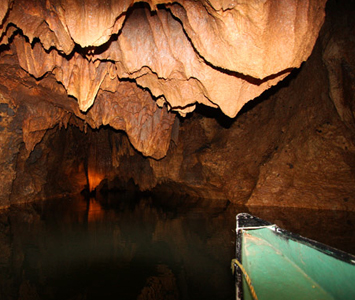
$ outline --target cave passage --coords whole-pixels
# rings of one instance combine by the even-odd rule
[[[168,299],[234,300],[234,282],[229,263],[235,256],[235,215],[240,212],[247,212],[293,232],[355,255],[355,2],[346,0],[262,1],[150,1],[146,4],[129,1],[36,0],[10,0],[0,2],[0,300]]]
[[[353,1],[315,0],[287,3],[270,1],[236,2],[184,1],[134,4],[134,1],[59,1],[39,1],[12,0],[0,5],[0,177],[0,209],[16,204],[77,194],[86,189],[90,192],[113,188],[123,190],[133,185],[142,192],[162,190],[166,193],[233,202],[238,205],[287,207],[355,211],[355,106],[354,5]]]
[[[342,250],[355,254],[355,238],[353,234],[353,226],[355,222],[355,213],[340,211],[328,211],[300,209],[284,209],[272,207],[250,209],[235,205],[227,201],[219,202],[188,197],[170,198],[168,202],[160,196],[126,192],[98,193],[95,198],[87,198],[80,196],[63,199],[56,199],[15,206],[0,214],[0,299],[61,299],[158,299],[167,300],[190,299],[235,299],[234,290],[234,279],[230,270],[230,261],[234,257],[235,241],[235,213],[247,212],[263,217],[291,231],[336,247]]]

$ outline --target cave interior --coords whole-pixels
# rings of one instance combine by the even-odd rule
[[[143,192],[156,191],[170,195],[187,195],[209,199],[221,199],[243,205],[345,210],[355,210],[354,79],[354,40],[353,1],[314,1],[287,9],[282,5],[253,3],[254,8],[231,2],[228,10],[225,3],[184,2],[171,4],[131,3],[109,2],[102,6],[94,1],[84,4],[79,1],[36,1],[30,2],[9,0],[0,8],[2,18],[0,108],[1,152],[0,156],[1,180],[0,206],[6,208],[10,205],[89,191],[135,188]],[[249,24],[243,16],[248,13],[249,20],[258,20],[263,16],[267,21]],[[305,18],[288,23],[289,19],[303,13],[308,10]],[[233,22],[238,25],[235,32],[229,27]],[[86,30],[88,25],[97,30]],[[82,17],[73,19],[73,13]]]
[[[345,210],[353,211],[355,207],[354,84],[354,1],[304,1],[298,4],[255,1],[249,5],[241,3],[224,3],[185,2],[170,4],[108,2],[102,5],[97,1],[34,1],[8,0],[0,7],[2,26],[0,61],[0,127],[1,133],[0,176],[0,207],[88,191],[136,188],[142,192],[157,191],[171,195],[187,195],[209,199],[221,199],[243,205]]]
[[[123,282],[122,291],[134,289],[138,291],[131,299],[149,299],[150,288],[156,286],[156,299],[179,299],[176,282],[183,286],[184,299],[199,299],[197,294],[208,299],[233,299],[233,282],[224,268],[233,256],[234,232],[226,228],[234,228],[235,214],[239,207],[313,238],[354,253],[355,191],[355,0],[251,1],[197,1],[183,0],[171,1],[59,0],[3,0],[0,4],[0,189],[0,299],[57,299],[51,293],[62,299],[94,299],[95,289],[80,290],[85,271],[62,283],[62,261],[75,265],[94,253],[94,260],[100,261],[116,249],[133,271]],[[49,250],[61,247],[48,232],[63,230],[74,241],[74,232],[89,232],[80,249],[92,249],[84,253],[72,251],[70,260],[62,253],[54,258]],[[156,275],[137,274],[137,246],[147,241],[149,259],[160,263],[151,267]],[[111,282],[112,264],[92,267],[93,282],[104,282],[106,288]],[[174,269],[175,263],[161,263],[159,253],[168,261],[173,255],[189,262],[187,269]],[[199,282],[183,282],[189,276],[214,286],[222,282],[216,290],[200,289]],[[55,272],[59,274],[52,289],[44,284]],[[76,298],[64,293],[63,287],[75,286]],[[159,244],[159,238],[170,239],[174,231],[177,241]],[[202,251],[184,256],[190,244]],[[133,196],[142,199],[133,209],[128,199]],[[212,256],[215,275],[208,276],[208,266]],[[119,244],[109,250],[105,237]],[[106,209],[110,205],[120,209],[114,213]],[[48,264],[47,269],[40,271],[40,263]],[[55,215],[54,210],[63,211],[62,218]],[[105,295],[104,287],[97,296],[101,299]],[[152,201],[159,204],[160,209],[152,208]],[[139,236],[137,227],[147,231]],[[208,232],[196,234],[203,226]],[[75,226],[66,221],[75,218]]]

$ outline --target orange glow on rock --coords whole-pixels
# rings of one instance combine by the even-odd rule
[[[101,182],[104,178],[104,175],[91,169],[89,169],[88,172],[88,181],[90,192],[96,189],[96,188]]]

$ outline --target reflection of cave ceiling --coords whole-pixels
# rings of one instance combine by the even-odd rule
[[[0,2],[1,64],[0,78],[7,89],[27,94],[28,108],[23,128],[25,142],[29,150],[42,138],[44,130],[67,120],[69,114],[74,114],[94,128],[105,125],[127,132],[133,146],[144,154],[158,158],[164,156],[168,148],[175,116],[167,111],[176,111],[183,115],[194,110],[197,103],[219,108],[228,116],[234,117],[244,104],[284,78],[293,68],[297,68],[310,55],[324,18],[324,8],[326,0],[252,0],[206,1],[178,0],[173,3],[153,0],[145,4],[127,0],[35,0],[6,0]],[[33,77],[29,76],[17,67],[18,64]],[[17,82],[22,82],[20,89]]]

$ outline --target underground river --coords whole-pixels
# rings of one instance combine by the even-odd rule
[[[236,206],[226,201],[215,201],[186,198],[165,198],[160,196],[123,193],[108,193],[91,199],[81,196],[37,202],[14,206],[0,213],[0,299],[71,299],[163,299],[167,300],[184,299],[234,299],[234,280],[230,270],[230,261],[234,257],[235,237],[235,215],[240,212],[247,212],[275,223],[280,227],[355,254],[355,213],[336,211],[320,211],[297,209],[282,209],[274,207],[250,208]]]

